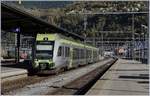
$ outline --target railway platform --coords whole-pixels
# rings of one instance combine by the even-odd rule
[[[149,93],[149,68],[148,64],[142,64],[139,62],[131,60],[119,59],[118,60],[102,77],[92,86],[92,88],[85,94],[88,95],[148,95]]]
[[[18,68],[6,67],[1,66],[1,78],[2,82],[9,81],[9,80],[13,80],[25,77],[27,77],[27,75],[28,71],[25,69]]]

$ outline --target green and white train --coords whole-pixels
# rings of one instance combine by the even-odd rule
[[[48,70],[52,71],[57,72],[61,69],[66,69],[75,68],[81,65],[83,65],[96,62],[99,60],[98,48],[83,44],[83,43],[75,41],[76,40],[71,39],[59,34],[54,34],[55,33],[51,34],[37,34],[36,41],[36,50],[34,59],[33,68],[39,71],[40,72],[45,71],[43,70]]]

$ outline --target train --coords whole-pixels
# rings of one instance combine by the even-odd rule
[[[34,60],[32,64],[33,69],[37,71],[38,72],[44,72],[46,71],[54,73],[58,73],[60,69],[61,70],[66,70],[79,67],[80,66],[89,64],[94,63],[99,61],[99,49],[95,47],[85,44],[78,40],[75,40],[69,37],[67,37],[63,35],[56,33],[50,33],[48,34],[37,34],[36,39],[35,49],[35,53]]]

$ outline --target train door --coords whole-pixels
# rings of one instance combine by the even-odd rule
[[[69,55],[70,59],[69,62],[70,60],[68,68],[72,68],[73,67],[72,63],[73,65],[73,49],[74,48],[70,47],[70,53],[69,51],[70,55],[69,53],[70,57]]]
[[[93,59],[89,59],[91,60],[89,61],[93,63],[95,61],[94,58],[95,60],[94,55],[94,51],[95,50],[91,49],[91,58]]]

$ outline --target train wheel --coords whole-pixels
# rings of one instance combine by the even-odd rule
[[[68,71],[68,68],[66,67],[64,67],[64,71]]]
[[[57,75],[60,73],[60,68],[56,68],[54,74]]]

